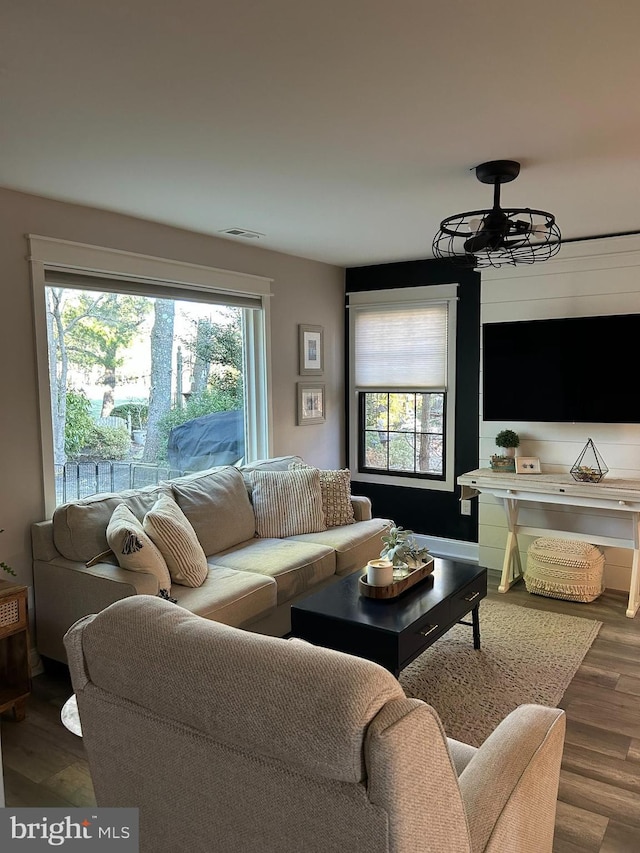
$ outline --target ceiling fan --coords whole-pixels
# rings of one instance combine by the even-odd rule
[[[433,242],[433,250],[435,258],[448,258],[460,264],[478,268],[505,264],[532,263],[550,258],[560,250],[561,234],[553,215],[544,211],[528,208],[501,208],[500,203],[500,185],[513,181],[520,173],[520,163],[508,160],[499,160],[483,163],[475,168],[477,178],[480,182],[494,185],[494,208],[457,214],[442,221],[440,229]]]

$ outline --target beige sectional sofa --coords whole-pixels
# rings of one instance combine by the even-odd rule
[[[189,521],[206,555],[209,571],[202,586],[193,588],[172,583],[170,595],[183,607],[208,619],[269,634],[284,635],[290,628],[290,603],[362,567],[380,553],[381,537],[390,522],[372,517],[369,499],[352,496],[355,523],[283,538],[257,538],[251,494],[251,471],[256,470],[285,470],[300,457],[281,457],[241,467],[225,466],[137,490],[97,495],[57,507],[52,520],[32,525],[35,605],[36,643],[40,655],[66,662],[63,635],[76,620],[101,610],[119,599],[138,594],[157,595],[160,587],[155,574],[121,568],[112,554],[86,566],[107,550],[106,529],[115,507],[125,502],[140,521],[162,493],[168,490]]]

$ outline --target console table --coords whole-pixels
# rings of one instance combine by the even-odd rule
[[[626,538],[579,533],[553,529],[552,531],[567,538],[608,546],[633,549],[633,557],[629,597],[626,616],[633,619],[640,606],[640,480],[607,478],[597,484],[577,482],[568,474],[519,474],[496,472],[489,469],[480,469],[460,475],[456,481],[462,488],[462,498],[467,499],[484,492],[502,500],[507,522],[508,532],[501,578],[497,591],[504,593],[523,576],[516,534],[537,536],[550,533],[551,529],[523,526],[518,523],[519,506],[521,502],[565,505],[600,509],[624,513],[628,521],[630,536]]]

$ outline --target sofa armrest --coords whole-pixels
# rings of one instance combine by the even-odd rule
[[[104,580],[116,584],[120,584],[134,588],[128,594],[136,594],[157,595],[159,591],[159,584],[157,576],[151,572],[134,571],[120,567],[117,563],[113,563],[106,561],[96,563],[89,567],[80,563],[60,556],[46,564],[53,569],[64,569],[69,572],[66,582],[70,584],[74,582],[74,573],[80,576]],[[43,562],[39,561],[40,572],[43,568]]]
[[[50,561],[60,556],[55,546],[53,538],[53,525],[51,520],[41,522],[33,523],[31,527],[32,551],[34,560]]]
[[[523,705],[507,716],[481,746],[460,775],[459,781],[471,834],[473,853],[497,853],[504,850],[516,850],[520,853],[548,853],[552,852],[557,795],[566,721],[562,710],[535,705]]]
[[[372,506],[371,501],[368,497],[362,496],[355,496],[351,495],[351,501],[354,513],[355,520],[358,521],[368,520],[372,518]]]
[[[33,560],[34,578],[36,646],[40,654],[66,663],[63,636],[70,626],[79,619],[89,614],[96,613],[118,600],[137,594],[157,595],[159,582],[154,574],[130,571],[108,562],[102,562],[88,568],[84,564],[58,556],[54,561]]]

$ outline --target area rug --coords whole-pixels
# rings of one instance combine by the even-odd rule
[[[425,700],[437,710],[448,736],[478,747],[500,722],[520,704],[533,703],[556,707],[603,624],[593,620],[548,612],[495,601],[483,600],[480,605],[481,650],[473,650],[471,627],[457,625],[402,671],[399,680],[408,696]]]

